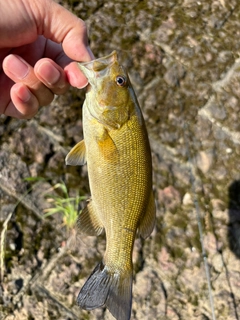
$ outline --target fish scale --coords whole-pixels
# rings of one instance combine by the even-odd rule
[[[151,153],[145,124],[134,92],[127,74],[118,62],[116,51],[108,56],[86,63],[78,64],[81,70],[89,80],[89,84],[83,108],[83,125],[84,141],[79,142],[70,152],[66,159],[66,163],[72,165],[81,165],[87,163],[91,195],[91,199],[86,208],[80,213],[77,224],[79,232],[83,234],[98,235],[104,230],[106,234],[106,250],[102,261],[96,267],[79,293],[77,301],[80,307],[87,310],[91,310],[105,305],[117,320],[129,320],[131,315],[132,295],[132,251],[137,231],[144,239],[151,234],[155,221],[155,204],[152,189],[152,174]]]

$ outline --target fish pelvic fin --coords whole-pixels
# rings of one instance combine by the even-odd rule
[[[70,151],[67,155],[65,161],[66,164],[69,165],[75,166],[80,165],[84,165],[86,162],[86,148],[84,140],[83,140],[79,142],[70,150]]]
[[[129,320],[131,316],[132,298],[132,269],[125,272],[119,271],[113,272],[102,262],[97,265],[92,273],[82,288],[78,296],[77,301],[78,305],[82,308],[86,310],[92,310],[96,308],[101,307],[105,305],[114,317],[118,320]]]
[[[138,230],[141,237],[145,239],[146,238],[151,234],[155,225],[156,215],[156,209],[155,202],[153,194],[153,192],[151,192],[149,199],[149,200],[146,211],[141,221],[140,220],[139,230]]]
[[[80,213],[77,220],[77,228],[80,233],[83,233],[87,235],[100,235],[102,232],[104,228],[103,224],[99,218],[93,205],[92,200],[91,199],[89,203],[88,204]]]

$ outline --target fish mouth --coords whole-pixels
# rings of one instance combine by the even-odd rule
[[[116,60],[117,62],[117,53],[115,50],[110,54],[106,56],[86,62],[78,63],[79,68],[82,69],[82,66],[85,71],[85,68],[92,70],[96,72],[101,71],[107,67],[111,66]]]
[[[88,80],[91,85],[94,85],[95,81],[94,82],[95,79],[103,76],[107,73],[109,69],[117,60],[117,52],[114,50],[112,53],[104,57],[99,58],[91,61],[80,63],[78,63],[78,65],[83,74],[87,77]]]

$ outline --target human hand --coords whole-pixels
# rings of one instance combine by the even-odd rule
[[[70,85],[81,88],[87,85],[87,80],[77,67],[77,63],[72,61],[91,61],[94,57],[88,45],[87,33],[85,23],[74,15],[52,0],[6,0],[0,2],[0,60],[2,67],[0,70],[0,113],[17,118],[31,118],[37,113],[39,106],[48,105],[53,99],[55,94],[62,94],[66,92]]]

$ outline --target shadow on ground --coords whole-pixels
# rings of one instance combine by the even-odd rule
[[[229,187],[229,227],[228,232],[229,246],[238,259],[240,259],[240,180],[235,180]]]

